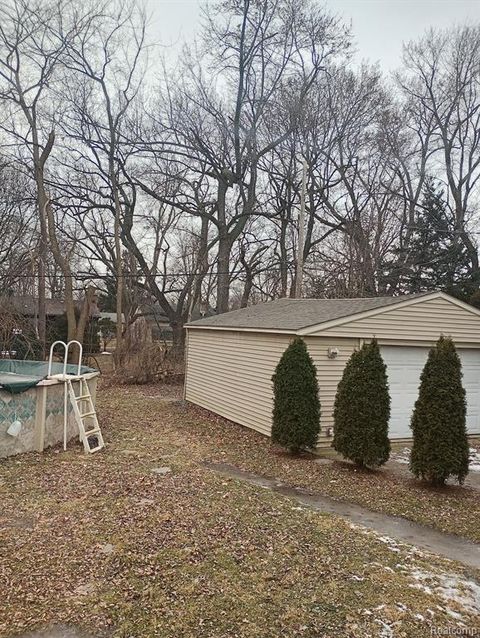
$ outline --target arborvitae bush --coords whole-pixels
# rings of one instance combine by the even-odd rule
[[[297,453],[303,450],[314,448],[317,443],[319,431],[320,405],[318,394],[318,385],[315,366],[308,352],[303,339],[295,338],[282,355],[272,379],[274,392],[274,400],[272,434],[272,441],[281,445],[293,453]]]
[[[468,472],[469,450],[466,429],[466,404],[465,391],[462,385],[461,363],[452,340],[442,336],[431,350],[421,376],[419,394],[410,423],[413,434],[413,445],[410,463],[410,468],[414,475],[427,480],[436,485],[442,485],[449,476],[454,476],[462,484]]]
[[[334,409],[334,437],[332,445],[335,450],[358,465],[375,468],[383,464],[388,460],[390,452],[390,443],[388,437],[388,425],[390,414],[390,400],[386,368],[380,353],[378,342],[374,339],[371,343],[365,344],[357,351],[353,353],[344,370],[343,376],[338,386]]]

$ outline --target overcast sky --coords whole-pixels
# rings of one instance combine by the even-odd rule
[[[427,29],[432,26],[442,28],[453,25],[480,21],[480,0],[329,0],[324,3],[331,11],[343,17],[346,22],[351,23],[358,52],[358,59],[367,59],[373,62],[379,62],[386,71],[394,69],[399,65],[402,42],[417,38]],[[147,11],[151,17],[151,26],[154,37],[163,44],[177,47],[182,38],[193,38],[200,22],[202,0],[146,0]]]

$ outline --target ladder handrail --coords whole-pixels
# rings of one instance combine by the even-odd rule
[[[72,340],[67,343],[66,348],[64,366],[64,377],[66,373],[66,367],[68,359],[68,353],[69,347],[73,344],[77,344],[79,349],[79,354],[77,370],[77,376],[80,376],[82,359],[83,357],[83,347],[81,343],[76,340]]]
[[[57,344],[59,344],[63,345],[65,352],[67,347],[65,342],[61,340],[56,340],[58,341],[53,342],[50,348],[48,367],[47,376],[50,377],[51,375],[51,371],[53,359],[53,355],[54,349]]]
[[[79,349],[79,356],[77,370],[77,376],[80,376],[82,359],[83,357],[83,346],[79,341],[75,340],[71,340],[67,343],[61,340],[57,340],[51,345],[50,349],[47,376],[50,377],[51,373],[53,358],[54,349],[57,344],[60,344],[64,349],[63,376],[66,377],[66,369],[68,358],[68,353],[69,349],[72,344],[77,344]]]

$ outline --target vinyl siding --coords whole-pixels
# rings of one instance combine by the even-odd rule
[[[188,329],[188,342],[185,399],[208,409],[228,419],[269,436],[271,432],[271,418],[273,402],[271,377],[282,354],[290,341],[292,336],[249,332]],[[325,439],[326,430],[333,425],[333,406],[337,385],[342,375],[345,364],[358,343],[358,339],[318,338],[307,337],[305,341],[317,368],[322,410],[321,426],[322,430],[321,439]],[[338,359],[328,359],[327,352],[330,345],[339,348]]]
[[[451,336],[457,343],[474,344],[480,344],[480,316],[445,299],[437,298],[418,302],[401,307],[387,309],[376,315],[346,322],[340,325],[325,329],[319,326],[318,331],[310,334],[347,337],[370,338],[374,336],[378,339],[384,341],[397,341],[415,342],[432,343],[437,340],[442,333],[447,336]]]

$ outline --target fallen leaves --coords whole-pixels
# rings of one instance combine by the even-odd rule
[[[100,454],[85,458],[80,447],[73,444],[66,453],[30,454],[2,462],[1,520],[33,520],[33,527],[5,526],[0,528],[0,576],[2,580],[2,604],[0,608],[0,636],[54,624],[77,625],[98,636],[104,633],[120,638],[227,638],[349,636],[380,636],[387,626],[398,636],[418,637],[429,634],[431,627],[452,627],[475,622],[465,609],[460,620],[449,615],[438,593],[410,588],[416,572],[440,575],[448,570],[447,563],[399,548],[396,552],[370,534],[353,529],[339,519],[292,506],[289,500],[259,488],[216,476],[201,464],[204,458],[227,461],[316,491],[319,485],[345,497],[365,498],[384,508],[387,499],[376,476],[354,475],[338,463],[317,464],[311,459],[292,459],[271,454],[268,440],[218,419],[208,420],[203,412],[151,397],[146,400],[141,390],[112,388],[99,392],[100,417],[108,448]],[[394,506],[416,513],[405,497]],[[408,489],[403,483],[391,488],[394,498]],[[152,468],[172,470],[158,474]]]

